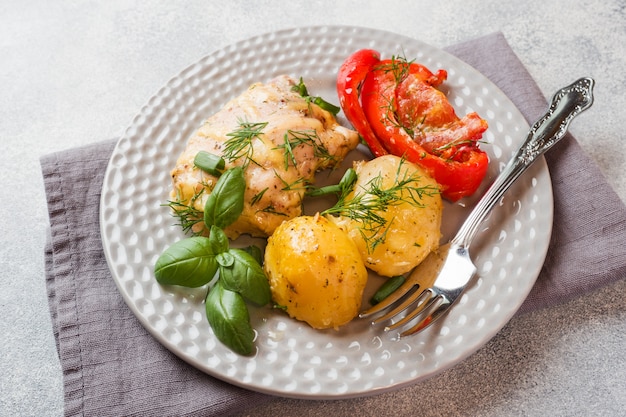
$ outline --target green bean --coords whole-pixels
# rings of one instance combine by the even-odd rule
[[[405,282],[405,276],[399,275],[387,279],[370,299],[370,303],[373,305],[377,304],[382,301],[392,293],[398,288]]]
[[[221,175],[225,167],[225,160],[219,156],[205,151],[199,151],[196,155],[194,159],[194,165],[206,172],[217,177]]]

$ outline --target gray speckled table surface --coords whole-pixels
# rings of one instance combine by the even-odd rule
[[[62,380],[46,300],[43,251],[48,221],[39,156],[120,135],[146,100],[177,72],[207,53],[234,42],[269,31],[301,25],[337,24],[374,27],[412,37],[440,47],[500,30],[547,96],[571,80],[587,74],[598,81],[593,113],[571,129],[586,152],[594,159],[622,200],[626,200],[626,149],[623,145],[626,116],[626,7],[624,0],[506,2],[491,0],[476,2],[453,0],[433,4],[414,0],[397,0],[384,6],[379,1],[320,1],[294,2],[200,1],[178,2],[155,0],[144,2],[106,1],[31,0],[0,3],[0,136],[2,141],[0,185],[4,203],[0,207],[1,246],[0,339],[0,415],[54,416],[63,414]],[[284,416],[343,415],[450,415],[491,416],[626,415],[626,280],[621,281],[567,303],[514,318],[488,344],[459,365],[421,384],[373,397],[336,401],[303,401],[283,398],[246,412],[250,415]]]

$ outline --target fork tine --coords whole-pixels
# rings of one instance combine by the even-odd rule
[[[440,294],[433,298],[423,310],[423,318],[411,328],[401,333],[400,337],[412,335],[426,328],[438,318],[443,312],[447,310],[447,307],[450,303],[446,297]],[[417,315],[412,316],[416,317]]]
[[[415,306],[415,310],[421,310],[425,305],[425,301],[431,296],[430,289],[426,289],[422,291],[416,291],[408,297],[399,305],[395,308],[373,321],[372,324],[377,324],[392,318],[400,313],[410,306]],[[410,313],[411,315],[413,311]]]
[[[359,317],[362,318],[368,317],[385,309],[393,304],[405,295],[414,287],[417,285],[415,281],[408,278],[404,283],[391,294],[385,298],[385,299],[359,314]]]
[[[432,252],[409,274],[405,283],[379,303],[371,307],[367,310],[359,314],[360,319],[379,312],[389,307],[411,291],[415,287],[421,287],[425,289],[431,287],[437,277],[449,248],[449,244],[441,246],[438,250]]]

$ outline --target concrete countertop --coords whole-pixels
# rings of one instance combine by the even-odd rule
[[[45,290],[43,252],[48,220],[39,156],[119,136],[143,104],[176,73],[204,55],[232,43],[265,32],[297,26],[331,24],[363,26],[392,31],[441,47],[501,30],[547,96],[566,83],[586,74],[597,79],[596,101],[584,123],[575,123],[571,129],[587,153],[595,160],[622,200],[626,200],[626,151],[623,125],[626,119],[626,5],[623,0],[584,1],[580,0],[506,2],[491,0],[472,2],[457,0],[435,3],[407,0],[388,3],[361,0],[289,2],[205,1],[174,2],[162,0],[142,2],[108,1],[32,0],[0,3],[0,136],[4,149],[0,154],[3,203],[0,207],[1,237],[0,347],[0,416],[57,416],[63,414],[62,376],[51,327]],[[399,415],[537,416],[626,415],[626,280],[621,281],[570,302],[515,318],[482,349],[457,366],[421,384],[379,396],[351,400],[315,402],[281,399],[244,413],[248,415]]]

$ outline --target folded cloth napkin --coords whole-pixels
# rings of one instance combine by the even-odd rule
[[[107,141],[41,157],[51,227],[46,253],[46,280],[50,310],[63,376],[66,415],[188,415],[192,416],[228,415],[259,404],[273,397],[235,387],[199,372],[170,353],[148,334],[125,304],[112,279],[102,250],[98,221],[99,198],[105,170],[115,142]],[[573,138],[569,136],[546,155],[554,188],[555,211],[553,235],[546,261],[536,284],[520,311],[525,311],[558,303],[626,276],[626,208]],[[496,33],[448,48],[449,51],[476,68],[501,88],[531,122],[546,110],[546,101],[534,81],[510,48],[502,34]]]

